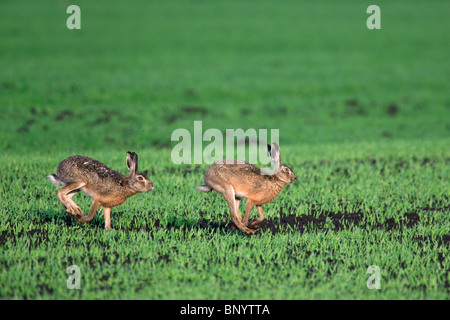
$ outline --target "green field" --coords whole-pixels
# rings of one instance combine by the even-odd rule
[[[0,1],[0,299],[450,299],[450,38],[449,1],[320,1],[175,1],[167,2],[137,1],[19,1]],[[203,129],[279,129],[282,161],[298,175],[297,181],[285,187],[276,200],[263,206],[266,218],[258,234],[250,237],[231,229],[228,205],[219,194],[197,192],[208,164],[173,165],[171,158],[173,130],[184,127],[192,132],[195,119],[203,121]],[[78,224],[67,215],[56,195],[57,188],[46,179],[63,159],[76,153],[94,158],[126,175],[125,155],[128,150],[138,153],[140,171],[146,171],[156,188],[151,192],[134,196],[112,211],[112,231],[105,231],[103,214],[98,214],[90,224]],[[381,30],[366,29],[366,8],[373,3],[381,6]],[[81,30],[66,29],[66,7],[73,3],[81,7]],[[69,265],[80,266],[81,290],[69,290],[66,285]],[[381,290],[369,290],[366,284],[368,266],[379,266]],[[92,199],[81,193],[73,198],[87,214]]]

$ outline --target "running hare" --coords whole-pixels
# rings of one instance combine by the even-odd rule
[[[73,216],[78,218],[78,222],[88,222],[92,220],[99,206],[103,206],[105,221],[105,230],[111,230],[111,217],[110,219],[111,208],[122,204],[126,199],[135,194],[143,192],[147,192],[154,189],[152,182],[143,174],[137,172],[138,164],[138,157],[136,153],[132,152],[127,152],[126,162],[131,174],[127,177],[111,169],[99,161],[84,156],[76,155],[67,158],[60,163],[57,169],[57,174],[52,174],[48,176],[49,180],[54,184],[58,186],[64,186],[57,193],[59,199],[65,207],[67,212]],[[89,214],[85,217],[79,207],[71,198],[80,191],[82,191],[93,198]]]
[[[264,217],[262,205],[270,202],[275,199],[286,184],[291,183],[297,178],[291,169],[280,163],[280,149],[278,144],[274,143],[268,146],[269,154],[275,165],[273,175],[262,174],[261,169],[253,165],[243,161],[235,160],[219,160],[208,169],[204,176],[205,185],[200,186],[196,189],[203,192],[209,192],[213,190],[223,195],[229,206],[231,213],[231,217],[236,226],[245,233],[250,235],[255,233],[259,223],[263,221]],[[239,203],[242,198],[246,198],[247,202],[244,217],[242,220],[239,211]],[[248,222],[251,210],[255,204],[259,213],[259,217]]]

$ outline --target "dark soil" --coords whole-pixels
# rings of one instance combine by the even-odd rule
[[[181,107],[181,110],[186,113],[190,113],[199,114],[203,116],[208,114],[208,109],[202,106],[193,106],[187,105]]]
[[[323,212],[319,213],[315,207],[310,214],[298,215],[291,213],[291,208],[285,209],[281,208],[279,217],[266,219],[259,225],[259,229],[264,232],[278,233],[301,232],[311,232],[323,230],[327,230],[338,231],[356,227],[369,231],[378,229],[389,231],[415,227],[420,221],[420,215],[416,212],[406,213],[393,218],[389,218],[384,221],[369,225],[364,223],[364,216],[363,212],[347,213]],[[235,224],[231,221],[216,221],[202,218],[197,222],[176,219],[164,225],[158,219],[155,221],[153,229],[164,228],[168,230],[177,229],[183,229],[187,231],[195,229],[226,230],[230,232],[236,230]],[[426,207],[417,210],[420,211],[428,211],[445,210],[449,207],[435,208]],[[450,234],[444,235],[440,241],[441,244],[450,244]],[[132,230],[138,231],[144,228],[136,228],[132,227]],[[150,231],[150,227],[145,227],[145,231]]]
[[[351,115],[365,115],[366,113],[366,112],[362,105],[355,99],[349,99],[351,100],[347,100],[345,103],[347,107],[346,114]]]
[[[395,104],[393,103],[388,106],[387,111],[389,115],[393,116],[397,115],[398,111],[399,111],[399,107]]]
[[[323,212],[318,208],[312,205],[311,214],[296,215],[294,206],[289,206],[280,209],[278,217],[265,219],[259,226],[259,231],[272,233],[311,232],[326,230],[333,232],[356,227],[367,231],[380,230],[390,231],[413,227],[419,224],[420,220],[419,212],[448,210],[450,206],[443,205],[432,207],[426,206],[418,209],[414,212],[399,214],[394,218],[388,218],[383,221],[369,224],[365,222],[364,213],[360,212],[351,213],[347,212]],[[163,224],[158,218],[154,220],[153,227],[145,226],[136,227],[141,224],[133,217],[129,228],[125,232],[145,231],[150,232],[156,229],[177,230],[183,230],[187,231],[198,229],[217,231],[233,232],[237,228],[232,221],[220,221],[202,218],[196,222],[180,217]],[[47,218],[31,222],[36,228],[26,231],[14,232],[12,228],[0,232],[0,248],[8,243],[14,243],[21,237],[33,238],[32,246],[38,246],[48,241],[49,237],[47,229],[39,227],[49,223],[54,223],[53,219]],[[439,246],[450,244],[450,233],[434,239],[419,235],[413,239],[420,243],[427,243],[431,241]],[[102,218],[97,218],[88,224],[93,228],[104,228],[104,222]],[[60,221],[69,227],[77,223],[66,214]],[[162,254],[159,261],[167,262],[169,257]],[[117,215],[121,214],[118,210]]]
[[[323,213],[317,216],[313,214],[307,215],[301,215],[299,216],[291,214],[282,216],[279,218],[265,219],[260,225],[261,230],[268,230],[273,233],[286,232],[290,230],[303,232],[308,229],[313,230],[333,229],[337,231],[344,229],[348,226],[353,225],[358,225],[363,216],[362,213]]]
[[[73,113],[69,110],[62,110],[55,118],[56,121],[62,121],[67,117],[72,117],[73,115]]]

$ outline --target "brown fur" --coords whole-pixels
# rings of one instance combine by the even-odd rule
[[[238,228],[247,234],[254,234],[259,223],[263,221],[264,217],[262,206],[274,200],[278,195],[286,184],[291,183],[297,178],[290,168],[280,163],[280,150],[277,144],[275,143],[269,146],[269,152],[275,164],[274,172],[272,175],[262,174],[261,169],[253,165],[246,162],[235,160],[220,160],[211,166],[204,175],[204,180],[206,185],[197,187],[199,191],[208,192],[213,190],[223,195],[230,208],[231,218]],[[242,198],[248,199],[245,210],[244,218],[242,219],[238,212],[239,203]],[[256,205],[259,213],[259,218],[248,222],[252,207]]]
[[[126,199],[135,194],[142,192],[147,192],[153,189],[153,183],[143,174],[137,172],[137,163],[138,159],[135,153],[127,152],[127,165],[131,174],[127,177],[111,169],[102,163],[98,161],[88,157],[78,155],[72,156],[62,161],[58,166],[56,175],[53,174],[48,177],[55,185],[64,186],[57,193],[59,199],[66,209],[68,213],[78,218],[78,222],[87,222],[92,220],[99,206],[103,206],[105,217],[105,228],[111,231],[110,220],[110,216],[111,208],[123,204]],[[88,216],[84,216],[82,211],[72,198],[78,191],[82,191],[94,199]]]

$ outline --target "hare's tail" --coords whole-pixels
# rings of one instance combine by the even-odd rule
[[[206,185],[200,185],[202,186],[198,186],[197,189],[198,190],[202,192],[208,192],[212,191],[212,188]]]
[[[48,175],[47,177],[54,185],[59,186],[66,186],[66,182],[65,184],[62,180],[59,179],[57,175],[53,174]]]

